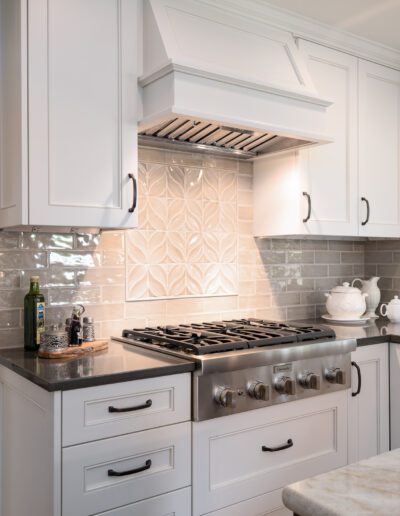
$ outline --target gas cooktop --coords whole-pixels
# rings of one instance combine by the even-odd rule
[[[190,355],[201,355],[216,353],[282,344],[290,344],[321,339],[332,339],[336,337],[334,331],[326,327],[317,325],[307,325],[299,323],[284,323],[252,318],[225,321],[184,324],[173,326],[158,326],[124,330],[122,337],[150,345],[161,350],[171,350]]]

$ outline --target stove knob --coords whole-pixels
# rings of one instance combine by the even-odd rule
[[[301,376],[300,375],[299,381],[300,385],[305,389],[309,389],[318,390],[320,389],[320,376],[316,374],[312,373],[307,373]]]
[[[274,387],[280,394],[294,395],[296,391],[295,388],[295,382],[292,378],[283,376],[279,378],[274,382]]]
[[[214,398],[217,404],[222,405],[220,406],[231,408],[235,408],[236,404],[236,391],[229,388],[218,388],[215,393]]]
[[[346,375],[344,371],[339,368],[331,368],[325,370],[325,377],[328,382],[336,384],[344,385],[346,382]]]
[[[254,382],[248,385],[247,391],[250,397],[251,397],[257,400],[268,401],[269,399],[269,386],[261,382]]]

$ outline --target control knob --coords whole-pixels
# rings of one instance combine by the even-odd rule
[[[293,395],[295,394],[295,382],[292,378],[284,376],[282,376],[277,379],[276,379],[274,383],[274,387],[276,391],[282,394]]]
[[[346,382],[346,375],[344,371],[339,368],[330,368],[325,370],[325,377],[327,381],[331,383],[336,384],[344,385]]]
[[[309,389],[318,390],[320,389],[320,376],[314,373],[309,372],[304,374],[299,377],[299,382],[301,386],[305,389]]]
[[[236,404],[236,391],[232,389],[223,387],[221,387],[216,390],[214,397],[215,402],[220,405],[224,407],[231,408],[235,408]]]
[[[268,401],[269,399],[269,386],[263,383],[264,382],[258,382],[256,381],[249,384],[247,390],[249,396],[257,400]]]

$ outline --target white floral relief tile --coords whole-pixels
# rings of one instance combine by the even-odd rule
[[[235,172],[201,166],[200,159],[175,161],[170,156],[165,163],[151,163],[141,162],[139,166],[139,190],[142,199],[139,205],[139,228],[126,233],[126,288],[128,300],[142,300],[158,298],[165,298],[234,295],[238,293],[238,275],[237,270],[238,248],[237,240],[238,232],[237,207],[237,176]]]

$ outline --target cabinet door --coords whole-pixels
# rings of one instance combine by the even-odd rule
[[[134,227],[137,222],[137,214],[129,212],[134,196],[133,180],[127,174],[136,174],[137,162],[137,115],[136,111],[137,73],[137,18],[138,2],[133,0],[29,0],[28,29],[29,64],[28,83],[29,107],[29,224],[99,227]]]
[[[400,345],[392,342],[390,344],[390,394],[391,392],[390,401],[390,449],[400,448],[400,399],[398,394],[400,391]]]
[[[328,144],[300,151],[301,165],[305,174],[303,183],[305,191],[311,196],[311,217],[304,225],[306,233],[320,235],[357,235],[357,64],[357,59],[351,56],[310,42],[300,41],[299,45],[306,57],[310,74],[317,90],[320,94],[333,100],[333,105],[328,108],[326,116],[327,124],[327,133],[334,137],[333,143]]]
[[[359,234],[365,236],[388,237],[400,237],[400,133],[400,72],[382,66],[367,62],[359,61],[359,207],[360,215]],[[367,203],[369,204],[370,211],[368,223],[362,224],[368,219]]]
[[[355,462],[388,451],[389,445],[389,352],[387,343],[359,347],[352,355],[352,360],[359,366],[361,374],[361,390],[358,395],[352,396],[351,392],[356,393],[358,385],[358,377],[356,367],[352,367],[352,387],[349,396],[349,463]]]

